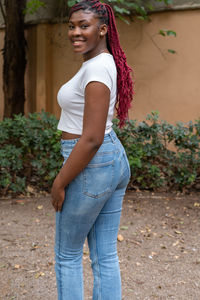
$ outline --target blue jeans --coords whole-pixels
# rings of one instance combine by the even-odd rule
[[[86,168],[66,187],[65,200],[61,212],[56,212],[55,261],[56,259],[55,269],[56,273],[58,296],[58,300],[84,300],[83,287],[82,258],[85,239],[87,238],[90,252],[91,264],[94,278],[93,293],[93,300],[121,300],[121,282],[119,265],[117,253],[117,238],[123,199],[130,176],[130,167],[123,147],[113,130],[111,133],[105,135],[104,142]],[[72,140],[61,140],[62,148],[62,155],[66,161],[78,139]]]

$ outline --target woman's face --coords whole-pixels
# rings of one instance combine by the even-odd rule
[[[73,46],[74,51],[84,55],[85,60],[89,59],[97,55],[102,49],[102,36],[106,34],[105,32],[105,24],[101,26],[99,20],[93,12],[80,10],[73,13],[70,18],[69,23],[68,36]]]

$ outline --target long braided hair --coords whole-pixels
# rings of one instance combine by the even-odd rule
[[[119,125],[121,128],[124,124],[128,116],[128,110],[131,106],[131,102],[134,94],[133,87],[133,82],[131,76],[132,69],[128,66],[127,62],[126,57],[120,45],[114,14],[112,8],[108,4],[104,4],[97,0],[83,0],[75,4],[71,9],[69,13],[69,19],[73,13],[79,10],[87,10],[92,12],[96,14],[100,20],[101,24],[105,24],[108,26],[107,39],[107,45],[108,49],[114,58],[117,70],[117,97],[116,104],[117,116],[119,120]]]

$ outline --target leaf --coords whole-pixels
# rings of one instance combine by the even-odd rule
[[[43,205],[39,205],[38,207],[37,205],[37,209],[41,210],[42,208],[43,210]]]
[[[46,7],[46,3],[44,1],[36,0],[30,0],[30,1],[26,3],[26,7],[23,11],[24,14],[33,14],[41,7],[45,8]]]
[[[164,0],[164,1],[166,5],[170,5],[173,4],[173,0]]]
[[[28,185],[26,190],[28,191],[26,192],[33,193],[34,193],[34,191],[33,187],[32,187]]]
[[[148,4],[147,6],[149,10],[153,10],[153,5],[152,4]]]
[[[197,259],[195,263],[198,264],[200,264],[200,259]]]
[[[69,7],[72,7],[75,3],[76,5],[76,0],[68,0],[68,2],[67,2]]]
[[[0,265],[0,269],[3,268],[7,267],[5,266],[7,265]]]
[[[182,234],[182,232],[177,230],[173,231],[177,234]]]
[[[176,37],[177,35],[175,31],[171,30],[167,30],[166,32],[168,36],[172,36]]]
[[[167,36],[165,35],[169,36],[173,36],[176,37],[177,36],[176,32],[172,30],[160,29],[158,33],[159,34],[163,36]]]
[[[45,275],[46,274],[42,272],[38,272],[35,276],[36,280],[37,279],[40,277]]]
[[[159,30],[159,32],[158,33],[163,36],[167,36],[166,35],[164,30]]]
[[[196,202],[194,203],[194,207],[200,207],[200,203]]]
[[[146,17],[141,16],[137,16],[137,20],[138,19],[143,21],[146,20]]]
[[[168,52],[172,54],[176,54],[177,52],[176,51],[172,49],[168,49]]]
[[[128,226],[121,226],[120,229],[123,230],[127,230],[128,228]]]
[[[179,243],[178,239],[174,244],[173,242],[173,245],[174,247],[178,245]]]
[[[39,248],[39,246],[37,245],[33,245],[33,247],[29,250],[33,251]]]
[[[115,11],[116,12],[123,15],[124,14],[130,14],[130,13],[127,9],[119,7],[116,5],[113,6],[113,7]]]
[[[121,242],[124,240],[124,237],[120,234],[118,234],[117,239],[120,243]]]
[[[174,238],[176,237],[168,233],[165,234],[170,237]]]
[[[17,264],[13,267],[16,269],[20,269],[21,267],[21,266]]]

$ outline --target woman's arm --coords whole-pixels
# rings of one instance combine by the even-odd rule
[[[83,123],[83,131],[81,136],[79,140],[73,149],[69,157],[64,165],[61,169],[54,181],[51,194],[52,196],[52,203],[56,211],[60,211],[64,200],[65,192],[65,187],[84,169],[93,157],[103,142],[105,129],[109,106],[110,96],[110,91],[107,86],[102,83],[93,81],[88,84],[85,90],[85,103]]]

